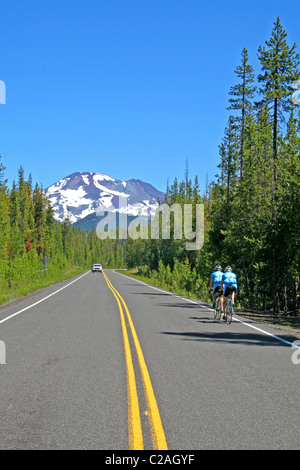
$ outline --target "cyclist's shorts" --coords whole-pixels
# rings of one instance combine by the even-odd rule
[[[221,286],[216,286],[215,290],[214,288],[214,293],[217,294],[222,294]]]
[[[225,291],[224,294],[225,297],[228,297],[229,294],[233,292],[236,292],[236,287],[232,285],[228,285],[230,286],[227,286]]]

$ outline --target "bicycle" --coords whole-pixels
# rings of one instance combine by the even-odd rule
[[[214,317],[215,319],[220,320],[221,318],[222,307],[221,302],[221,293],[219,290],[216,294],[215,304],[214,311]]]
[[[224,312],[224,320],[229,324],[231,324],[232,320],[233,312],[234,314],[233,304],[231,296],[232,295],[230,292],[227,298],[227,310],[228,311]]]

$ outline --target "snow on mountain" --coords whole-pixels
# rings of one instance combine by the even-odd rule
[[[119,211],[119,202],[123,200],[120,210],[132,215],[147,215],[154,212],[156,207],[158,198],[162,201],[165,195],[156,189],[150,184],[140,180],[132,179],[125,181],[115,179],[103,174],[88,172],[76,172],[62,179],[46,189],[47,196],[51,203],[54,210],[54,215],[57,220],[62,221],[69,215],[72,224],[98,211]]]

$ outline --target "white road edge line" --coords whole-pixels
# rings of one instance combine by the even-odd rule
[[[296,345],[294,344],[296,343],[292,343],[280,337],[270,333],[257,327],[234,317],[233,316],[233,320],[234,320],[263,333],[266,335],[273,337],[273,338],[278,340],[291,346],[300,348],[300,346]]]
[[[88,271],[82,275],[66,285],[49,295],[30,305],[1,320],[0,323],[0,324],[5,322],[13,317],[18,315],[27,310],[37,305],[42,302],[61,291],[77,281],[89,273],[91,271]]]
[[[264,334],[272,337],[284,343],[296,348],[300,348],[300,345],[296,345],[295,343],[292,343],[280,337],[275,335],[255,326],[245,322],[233,316],[233,320],[237,322],[241,323],[246,326],[254,329],[259,331]],[[151,288],[172,296],[181,298],[181,299],[198,305],[203,308],[213,311],[213,309],[204,305],[200,304],[196,302],[176,294],[157,288],[137,279],[131,277],[129,278],[144,285]],[[116,274],[119,274],[128,278],[129,277],[125,275],[117,272]]]

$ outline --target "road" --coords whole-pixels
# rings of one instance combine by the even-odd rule
[[[131,448],[180,450],[223,449],[300,449],[299,390],[300,366],[296,349],[291,346],[296,339],[284,332],[252,323],[239,316],[229,325],[214,320],[212,310],[208,306],[151,286],[107,269],[105,275],[89,272],[43,290],[0,309],[0,339],[5,347],[5,361],[0,366],[0,449],[82,449],[127,450]]]

